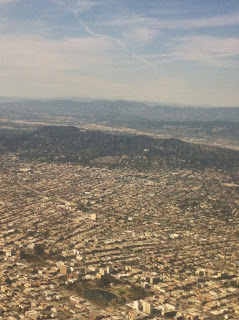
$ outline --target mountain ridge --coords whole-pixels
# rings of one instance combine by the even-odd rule
[[[27,118],[32,118],[33,116],[37,118],[52,116],[73,116],[82,120],[99,121],[106,121],[113,122],[117,116],[118,121],[132,121],[136,122],[141,120],[150,121],[224,121],[239,122],[239,107],[180,107],[161,105],[148,105],[144,103],[119,100],[115,101],[103,100],[81,101],[81,102],[70,100],[51,100],[47,101],[41,100],[26,100],[4,103],[0,103],[0,116],[14,118],[23,116]]]

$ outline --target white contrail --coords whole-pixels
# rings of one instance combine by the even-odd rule
[[[109,39],[113,41],[119,46],[125,50],[131,57],[140,62],[143,63],[144,66],[147,67],[153,68],[155,71],[155,66],[146,59],[142,57],[137,55],[128,48],[125,43],[120,40],[120,39],[110,36],[101,33],[97,33],[91,30],[87,24],[85,24],[79,16],[78,12],[74,12],[74,14],[76,17],[81,26],[85,29],[86,32],[90,35],[97,37]]]

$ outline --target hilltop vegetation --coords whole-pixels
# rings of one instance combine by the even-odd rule
[[[181,167],[209,167],[236,168],[239,162],[239,152],[231,150],[187,143],[177,139],[156,139],[148,136],[120,134],[116,135],[98,131],[80,129],[73,126],[44,126],[32,132],[17,134],[2,134],[0,137],[0,145],[4,150],[13,152],[24,158],[33,159],[40,159],[44,161],[53,161],[81,163],[89,165],[106,165],[109,167],[124,166],[134,167],[140,170],[155,168],[162,166]]]

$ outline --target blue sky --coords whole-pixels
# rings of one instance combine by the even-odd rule
[[[25,96],[38,98],[69,96],[135,100],[143,100],[192,105],[239,106],[239,0],[60,0],[0,0],[0,96]]]

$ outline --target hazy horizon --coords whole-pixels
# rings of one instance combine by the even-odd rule
[[[110,101],[114,102],[121,101],[132,103],[133,102],[138,103],[142,103],[146,105],[159,106],[173,107],[184,108],[191,108],[189,107],[196,108],[239,108],[239,104],[234,106],[222,105],[211,105],[203,104],[205,105],[195,104],[185,104],[168,102],[160,101],[153,101],[129,99],[118,98],[114,99],[105,98],[76,96],[65,96],[59,97],[61,96],[55,97],[40,97],[8,96],[0,96],[0,104],[3,103],[7,103],[25,101],[32,101],[30,100],[37,101],[63,101],[63,100],[70,101],[82,102],[99,101]]]

